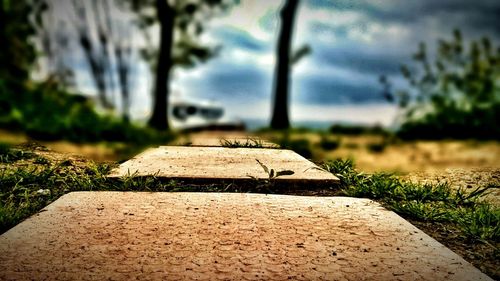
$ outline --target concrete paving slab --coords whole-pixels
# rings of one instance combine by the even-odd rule
[[[233,143],[238,142],[241,144],[255,144],[255,140],[264,147],[267,148],[277,148],[278,145],[263,139],[257,136],[252,135],[244,132],[214,132],[208,131],[206,132],[200,132],[182,136],[170,145],[185,146],[214,146],[219,147],[223,146],[221,142],[225,140],[229,141]]]
[[[339,183],[339,179],[330,173],[321,169],[313,163],[290,150],[242,148],[204,147],[163,146],[158,148],[152,148],[123,163],[111,172],[109,177],[119,177],[129,175],[142,176],[155,175],[159,177],[208,182],[221,181],[231,181],[259,179],[268,179],[269,176],[257,161],[276,171],[289,170],[295,173],[275,178],[276,182],[295,184],[307,184],[314,185]]]
[[[204,193],[73,192],[62,197],[39,213],[0,236],[0,280],[492,280],[460,257],[395,214],[366,199],[335,197],[305,197],[280,195]]]
[[[183,142],[179,142],[179,145],[185,146],[189,146],[216,147],[226,147],[231,146],[250,147],[260,146],[262,148],[279,148],[279,145],[256,137],[216,137],[212,138],[206,137],[196,137]]]

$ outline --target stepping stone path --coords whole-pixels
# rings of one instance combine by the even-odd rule
[[[40,212],[0,236],[0,280],[492,280],[457,255],[394,213],[386,210],[371,200],[340,197],[314,197],[256,194],[218,193],[74,192],[63,196]],[[305,187],[337,184],[339,179],[291,151],[274,149],[214,147],[218,144],[213,140],[197,142],[201,147],[162,147],[150,149],[126,162],[112,172],[111,177],[118,177],[130,174],[141,176],[155,175],[159,177],[207,182],[265,179],[269,177],[257,160],[269,169],[294,171],[293,175],[275,177],[277,182]]]
[[[280,147],[276,144],[260,138],[256,136],[251,136],[239,133],[217,132],[203,132],[201,133],[197,133],[186,137],[182,137],[174,144],[177,145],[188,146],[217,147],[221,147],[227,141],[233,144],[237,142],[241,144],[255,144],[255,142],[261,145],[265,148],[275,148]]]
[[[111,172],[110,177],[120,177],[129,175],[142,176],[155,175],[162,178],[170,178],[191,181],[211,182],[230,181],[248,181],[254,179],[269,179],[269,175],[258,162],[259,161],[270,169],[274,169],[276,172],[286,170],[294,171],[292,175],[281,176],[273,179],[277,182],[284,182],[292,184],[305,184],[314,185],[339,183],[339,179],[330,173],[321,169],[317,166],[301,156],[290,150],[272,149],[244,148],[203,147],[162,146],[158,148],[150,149],[127,161]]]
[[[261,280],[491,280],[460,257],[395,214],[366,199],[338,197],[309,197],[278,195],[222,193],[73,192],[62,197],[39,213],[0,236],[0,280]]]
[[[240,144],[240,146],[254,146],[259,145],[263,148],[280,148],[277,144],[256,138],[250,138],[234,137],[232,138],[194,138],[184,143],[180,143],[180,145],[190,146],[213,147],[221,147],[228,146],[232,144]]]

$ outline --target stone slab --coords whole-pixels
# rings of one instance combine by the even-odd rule
[[[247,133],[227,132],[209,132],[202,132],[181,136],[179,139],[172,143],[173,145],[184,146],[212,146],[219,147],[223,146],[223,142],[226,140],[233,143],[238,142],[243,145],[246,144],[255,144],[255,140],[265,148],[276,148],[280,147],[276,144],[263,139],[257,136],[251,135]]]
[[[339,179],[330,173],[321,169],[314,164],[291,150],[271,149],[239,148],[163,146],[162,147],[149,149],[125,162],[111,172],[109,177],[118,177],[130,175],[139,176],[153,176],[185,180],[210,181],[227,181],[261,179],[268,179],[269,176],[256,160],[276,171],[291,170],[294,174],[275,178],[276,182],[296,183],[313,185],[320,184],[334,184],[339,183]]]
[[[187,146],[214,146],[219,147],[223,146],[221,141],[227,140],[233,142],[238,142],[243,145],[247,143],[253,144],[255,139],[257,141],[265,148],[276,148],[280,147],[276,144],[263,139],[257,136],[244,132],[226,132],[208,131],[204,131],[181,136],[175,141],[170,145]]]
[[[156,193],[114,192],[73,192],[62,197],[35,215],[0,236],[0,280],[397,280],[492,280],[457,255],[394,213],[386,210],[372,200],[340,197],[308,197],[276,195],[224,193]]]
[[[230,145],[234,145],[237,144],[242,147],[247,146],[253,146],[258,145],[262,148],[279,148],[279,145],[259,138],[249,137],[238,137],[234,138],[234,137],[229,138],[223,137],[219,138],[215,138],[197,137],[198,138],[193,138],[183,143],[178,144],[186,146],[217,147],[226,147]]]

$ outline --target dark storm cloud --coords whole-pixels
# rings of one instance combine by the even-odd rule
[[[343,68],[347,68],[357,72],[369,75],[391,74],[398,74],[401,63],[406,58],[388,53],[372,53],[361,50],[357,50],[354,48],[332,48],[330,49],[317,50],[318,54],[315,58],[316,63],[324,63]]]
[[[294,89],[296,89],[294,96],[297,102],[304,104],[320,105],[329,104],[359,104],[377,102],[385,102],[381,93],[381,89],[374,84],[349,83],[338,79],[325,79],[325,77],[317,76],[310,76],[302,78]]]
[[[490,32],[500,32],[500,1],[496,0],[482,0],[478,1],[464,0],[437,0],[401,1],[363,1],[341,0],[334,1],[328,0],[308,0],[306,5],[317,8],[323,8],[341,11],[353,10],[361,12],[372,20],[376,21],[405,23],[409,24],[431,18],[437,18],[442,19],[443,24],[448,26],[470,30],[486,30]]]
[[[202,93],[211,93],[207,96],[215,96],[222,101],[229,99],[238,99],[243,100],[248,97],[257,98],[268,98],[267,94],[269,93],[270,77],[259,69],[252,65],[233,65],[226,63],[219,63],[221,64],[216,64],[208,70],[209,76],[207,77],[201,77],[196,81],[191,81],[191,89],[199,95],[206,95]]]
[[[368,46],[359,42],[352,42],[347,37],[347,26],[334,27],[320,22],[313,22],[310,26],[311,33],[318,32],[329,33],[343,41],[336,44],[327,45],[319,43],[314,44],[314,53],[312,58],[317,65],[326,64],[344,68],[348,68],[360,73],[377,75],[382,74],[394,74],[399,73],[401,63],[405,62],[409,56],[409,52],[414,50],[409,50],[405,48],[394,48],[386,47]]]

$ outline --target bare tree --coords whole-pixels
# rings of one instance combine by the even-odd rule
[[[48,75],[48,80],[54,80],[66,87],[74,85],[74,73],[69,65],[67,60],[70,46],[70,36],[64,24],[55,17],[53,3],[46,0],[38,0],[33,2],[33,26],[40,41],[41,48],[46,60],[46,67]]]
[[[126,22],[114,20],[110,9],[116,4],[110,0],[103,0],[103,9],[105,17],[106,31],[107,36],[111,39],[111,45],[114,52],[114,55],[116,67],[116,73],[118,77],[118,83],[121,95],[122,107],[122,116],[124,121],[128,122],[130,118],[129,112],[130,108],[130,70],[132,62],[132,46],[130,34],[133,29],[131,24]],[[113,77],[111,74],[111,80]]]
[[[300,0],[287,0],[281,11],[281,28],[278,41],[277,54],[277,63],[275,71],[274,84],[274,104],[271,122],[271,127],[274,129],[286,129],[290,127],[288,108],[290,65],[291,56],[290,55],[290,48],[295,15]]]
[[[109,62],[109,54],[107,50],[107,41],[104,29],[100,28],[99,20],[100,21],[99,16],[95,16],[98,33],[98,40],[93,40],[91,30],[91,25],[88,13],[88,8],[85,3],[77,0],[72,1],[76,15],[76,20],[74,21],[79,43],[89,64],[91,74],[98,92],[99,101],[104,108],[111,109],[113,106],[108,95],[108,84],[106,80],[108,76],[110,63]]]

